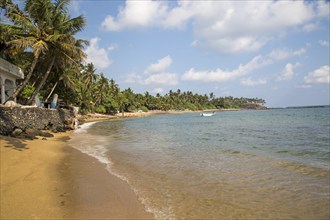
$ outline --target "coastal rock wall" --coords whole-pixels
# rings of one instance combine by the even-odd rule
[[[68,110],[62,109],[49,109],[33,107],[34,108],[8,107],[0,107],[0,135],[12,135],[16,133],[25,132],[29,130],[49,130],[55,132],[65,131],[72,129],[73,120],[74,118],[72,112]]]

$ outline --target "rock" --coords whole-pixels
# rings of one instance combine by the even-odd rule
[[[25,133],[32,136],[38,136],[39,135],[39,131],[37,129],[29,128],[25,130]]]
[[[16,137],[20,135],[21,133],[22,135],[23,130],[19,129],[20,128],[16,128],[12,131],[11,135],[12,137]]]
[[[26,129],[24,133],[25,133],[23,138],[26,137],[24,138],[33,139],[37,139],[36,136],[38,136],[39,131],[38,130],[29,128],[30,129]]]
[[[24,132],[22,133],[18,136],[17,137],[17,138],[26,139],[32,140],[37,139],[35,136],[27,134],[27,133]]]
[[[39,136],[46,137],[54,137],[54,135],[50,133],[46,132],[40,131]]]
[[[7,101],[4,106],[7,107],[19,107],[22,105],[15,103],[17,102],[11,101]]]
[[[30,129],[26,129],[25,132],[28,135],[35,137],[35,136],[48,137],[54,137],[54,135],[50,133],[41,131],[36,129],[34,129],[28,128]]]

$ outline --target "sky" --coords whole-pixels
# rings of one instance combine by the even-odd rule
[[[103,73],[107,78],[116,80],[121,89],[131,88],[135,93],[167,94],[170,90],[191,91],[195,93],[204,94],[214,93],[216,97],[230,96],[239,97],[261,98],[265,100],[268,107],[307,106],[306,105],[330,105],[329,23],[330,5],[329,1],[267,1],[211,1],[139,0],[124,1],[104,0],[73,0],[70,5],[70,16],[84,15],[87,21],[87,27],[76,37],[89,40],[90,44],[84,49],[88,56],[86,62],[93,62],[98,73]]]

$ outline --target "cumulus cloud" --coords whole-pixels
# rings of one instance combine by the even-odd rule
[[[164,89],[162,88],[156,88],[152,91],[157,94],[158,92],[160,94],[164,92]]]
[[[299,65],[300,67],[300,63],[293,64],[289,63],[287,63],[283,71],[277,78],[278,81],[284,81],[282,80],[286,81],[292,79],[292,78],[294,75],[294,69],[298,67]]]
[[[111,31],[119,31],[126,28],[131,28],[153,26],[157,24],[167,13],[167,3],[160,1],[125,1],[125,7],[119,9],[119,12],[116,18],[110,15],[108,15],[102,23],[102,27],[106,30]]]
[[[328,17],[328,18],[330,17],[329,14],[329,1],[317,1],[317,8],[316,6],[317,15],[320,17]]]
[[[172,61],[171,57],[169,56],[167,56],[163,58],[158,60],[157,62],[150,65],[149,65],[145,71],[145,73],[150,74],[152,74],[161,72],[165,70],[171,65]]]
[[[163,72],[165,73],[159,73],[151,75],[145,79],[141,81],[141,84],[150,85],[154,84],[171,85],[177,85],[178,83],[178,78],[176,74],[174,73],[169,73]]]
[[[163,85],[177,85],[178,83],[178,77],[176,73],[171,73],[166,71],[170,66],[172,62],[172,60],[170,56],[164,56],[166,57],[160,59],[156,62],[151,64],[145,69],[144,74],[140,74],[132,73],[127,76],[125,82],[130,83],[138,83],[144,85],[160,84]]]
[[[215,70],[207,70],[197,71],[193,68],[190,69],[186,72],[185,72],[181,78],[183,80],[193,81],[212,82],[222,82],[231,80],[245,75],[256,69],[260,68],[263,66],[268,65],[271,60],[264,59],[262,56],[255,56],[251,61],[244,65],[240,64],[237,68],[231,71],[227,70],[223,70],[219,68]]]
[[[109,58],[109,52],[113,49],[110,49],[100,48],[99,43],[100,39],[97,37],[91,39],[89,45],[86,49],[85,52],[87,55],[87,57],[86,62],[88,63],[92,62],[95,66],[96,68],[103,69],[108,67],[112,62]]]
[[[134,73],[129,74],[126,78],[125,82],[128,83],[136,83],[144,85],[151,85],[155,84],[162,85],[177,85],[178,83],[178,79],[177,74],[173,73],[161,72],[163,73],[158,73],[150,75],[146,77],[144,76],[146,75],[141,75]]]
[[[330,84],[330,67],[328,64],[317,69],[312,72],[311,72],[306,76],[304,78],[304,82],[307,84]]]
[[[301,49],[294,51],[289,50],[285,49],[275,49],[268,54],[264,56],[259,55],[255,57],[250,61],[244,65],[240,64],[236,69],[232,70],[223,70],[219,68],[215,70],[196,70],[192,68],[185,72],[181,78],[183,80],[191,81],[214,82],[222,82],[232,80],[241,77],[245,76],[253,71],[272,64],[280,60],[283,60],[293,56],[297,56],[301,54]]]
[[[242,84],[240,85],[249,86],[254,86],[267,84],[267,80],[263,79],[252,79],[249,77],[250,78],[245,78],[241,79],[240,83]]]
[[[257,51],[262,47],[271,39],[280,33],[284,33],[291,28],[299,28],[305,31],[312,31],[319,28],[317,18],[328,17],[328,12],[329,3],[325,1],[308,2],[304,1],[177,1],[176,4],[171,4],[167,1],[151,1],[126,1],[124,7],[120,8],[116,16],[107,16],[102,23],[103,30],[114,31],[118,31],[126,29],[149,27],[157,27],[167,29],[174,29],[183,28],[191,24],[195,38],[192,45],[198,47],[206,47],[218,50],[227,53],[237,53],[247,51]]]

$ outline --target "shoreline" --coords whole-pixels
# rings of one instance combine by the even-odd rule
[[[64,133],[56,133],[53,137],[46,140],[39,139],[35,140],[25,140],[4,136],[0,136],[1,183],[0,181],[1,190],[0,219],[70,219],[74,218],[83,219],[117,218],[126,219],[152,219],[153,215],[145,211],[143,205],[138,199],[136,195],[127,183],[111,174],[104,168],[106,167],[94,158],[77,150],[70,146],[67,142],[70,138],[71,131]]]
[[[126,182],[113,175],[106,170],[106,166],[93,157],[83,153],[76,149],[70,146],[70,148],[66,148],[67,156],[62,161],[60,168],[62,178],[66,180],[66,184],[65,188],[68,190],[68,194],[65,195],[66,199],[66,204],[70,211],[65,218],[84,219],[153,219],[153,215],[146,212],[142,204],[138,199],[137,196]]]
[[[105,165],[93,157],[83,153],[68,144],[72,130],[67,132],[53,133],[54,137],[44,140],[40,137],[34,140],[21,139],[0,135],[0,141],[1,179],[0,184],[1,188],[0,219],[23,219],[40,218],[47,219],[52,218],[61,219],[74,218],[85,219],[96,218],[149,219],[155,218],[152,214],[145,211],[144,207],[128,184],[105,169]],[[201,111],[152,111],[148,112],[125,113],[124,117],[120,114],[114,116],[99,114],[91,114],[84,117],[77,116],[84,119],[84,123],[118,119],[122,120],[130,118],[146,117],[169,114],[197,113]]]

